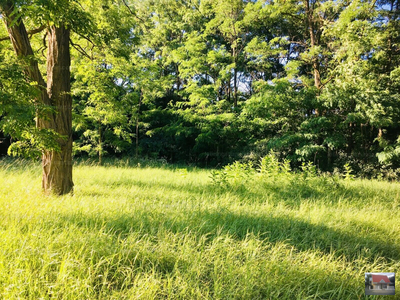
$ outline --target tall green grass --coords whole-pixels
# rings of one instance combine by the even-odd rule
[[[288,172],[260,172],[233,170],[224,183],[207,170],[141,165],[120,161],[104,166],[80,162],[74,169],[75,192],[73,196],[54,197],[41,195],[41,165],[19,160],[1,160],[0,168],[0,299],[364,299],[364,272],[400,272],[400,184],[378,181],[336,179],[313,176]],[[400,299],[398,292],[392,299]]]

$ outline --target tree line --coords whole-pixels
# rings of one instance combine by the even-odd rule
[[[273,0],[269,1],[221,0],[106,0],[96,1],[52,0],[31,0],[27,1],[0,1],[0,9],[4,26],[0,31],[0,116],[1,131],[15,140],[8,151],[16,154],[42,156],[44,168],[44,189],[65,193],[72,189],[72,176],[63,177],[72,171],[71,155],[97,157],[100,163],[105,156],[123,156],[162,158],[174,162],[184,162],[207,166],[218,166],[237,160],[257,160],[273,150],[280,159],[289,159],[295,167],[310,161],[323,170],[331,171],[347,164],[360,173],[371,175],[378,171],[391,170],[395,173],[400,166],[399,110],[400,106],[400,5],[398,0],[362,1]]]

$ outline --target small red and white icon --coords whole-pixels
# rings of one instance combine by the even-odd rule
[[[395,295],[395,273],[366,273],[365,276],[365,294],[368,295]]]
[[[394,286],[390,286],[390,281],[387,275],[380,275],[372,274],[372,282],[373,289],[393,289],[394,291]]]

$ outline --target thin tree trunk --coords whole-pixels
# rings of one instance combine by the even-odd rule
[[[230,75],[228,80],[227,89],[227,97],[229,104],[231,101],[231,75]]]
[[[317,37],[315,31],[315,26],[313,14],[313,10],[310,6],[310,0],[306,0],[305,2],[306,6],[307,22],[308,27],[310,36],[311,48],[317,46],[318,44]],[[321,82],[318,57],[314,56],[312,59],[312,67],[314,79],[314,85],[317,89],[319,95],[319,89],[320,91],[322,85]],[[317,107],[315,110],[316,117],[320,115],[319,109]]]
[[[328,145],[327,150],[327,167],[330,168],[331,164],[332,155],[332,151],[330,147]]]
[[[139,130],[140,112],[142,100],[142,90],[140,93],[138,107],[137,115],[136,120],[136,129],[135,146],[135,152],[136,160],[138,159],[139,143]]]
[[[98,124],[99,128],[98,126],[99,142],[99,165],[102,165],[103,148],[102,141],[102,131],[101,122],[99,119]]]
[[[311,45],[311,47],[317,46],[318,43],[317,38],[315,32],[315,26],[313,16],[313,11],[310,7],[310,5],[309,0],[306,0],[306,6],[307,20],[310,37]],[[316,88],[319,89],[321,88],[321,80],[320,76],[318,59],[317,57],[313,57],[312,62],[312,66],[314,78],[314,83]]]
[[[353,123],[351,123],[349,124],[348,139],[348,144],[347,151],[348,155],[351,155],[353,150],[354,143],[353,134],[354,130],[353,129]]]
[[[237,69],[235,65],[234,74],[234,105],[235,109],[237,106],[238,100],[238,96],[237,79]]]
[[[51,106],[54,112],[44,114],[38,112],[36,126],[40,129],[51,129],[64,137],[57,140],[61,151],[44,151],[42,156],[43,170],[42,187],[46,193],[53,193],[59,195],[68,193],[73,191],[72,170],[72,99],[70,93],[70,72],[69,31],[63,27],[59,28],[51,26],[49,30],[49,41],[47,63],[47,86],[41,74],[30,43],[27,31],[21,18],[18,13],[14,13],[14,5],[12,1],[5,1],[0,4],[0,10],[3,15],[3,20],[5,23],[15,52],[18,57],[25,60],[25,72],[31,80],[38,83],[40,95],[36,101],[39,106]]]
[[[386,67],[386,71],[389,75],[392,70],[392,66],[393,62],[392,63],[393,55],[393,49],[394,51],[393,42],[393,34],[392,34],[389,29],[388,45],[388,49],[387,53],[388,55],[388,59]],[[388,28],[390,28],[392,27],[394,22],[395,22],[396,16],[397,15],[394,10],[394,5],[395,1],[393,0],[390,3],[390,10],[391,16],[389,19]]]
[[[180,86],[181,82],[179,71],[179,66],[177,63],[175,67],[176,69],[176,82],[177,88],[177,92],[178,94],[180,90]]]

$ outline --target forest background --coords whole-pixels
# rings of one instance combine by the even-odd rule
[[[237,160],[256,161],[273,151],[280,160],[289,159],[293,168],[310,161],[323,171],[343,170],[349,166],[360,175],[370,177],[382,175],[395,179],[400,173],[400,4],[399,0],[367,1],[313,1],[276,0],[272,1],[212,0],[143,0],[94,1],[36,0],[32,1],[14,1],[30,37],[34,59],[39,65],[46,60],[48,29],[63,16],[70,29],[73,150],[74,157],[97,157],[100,162],[107,156],[149,158],[209,167],[221,166]],[[52,133],[34,127],[39,108],[34,100],[37,95],[37,83],[24,74],[24,60],[15,58],[6,27],[1,26],[0,34],[0,137],[4,144],[12,137],[8,153],[35,157],[54,144]]]

